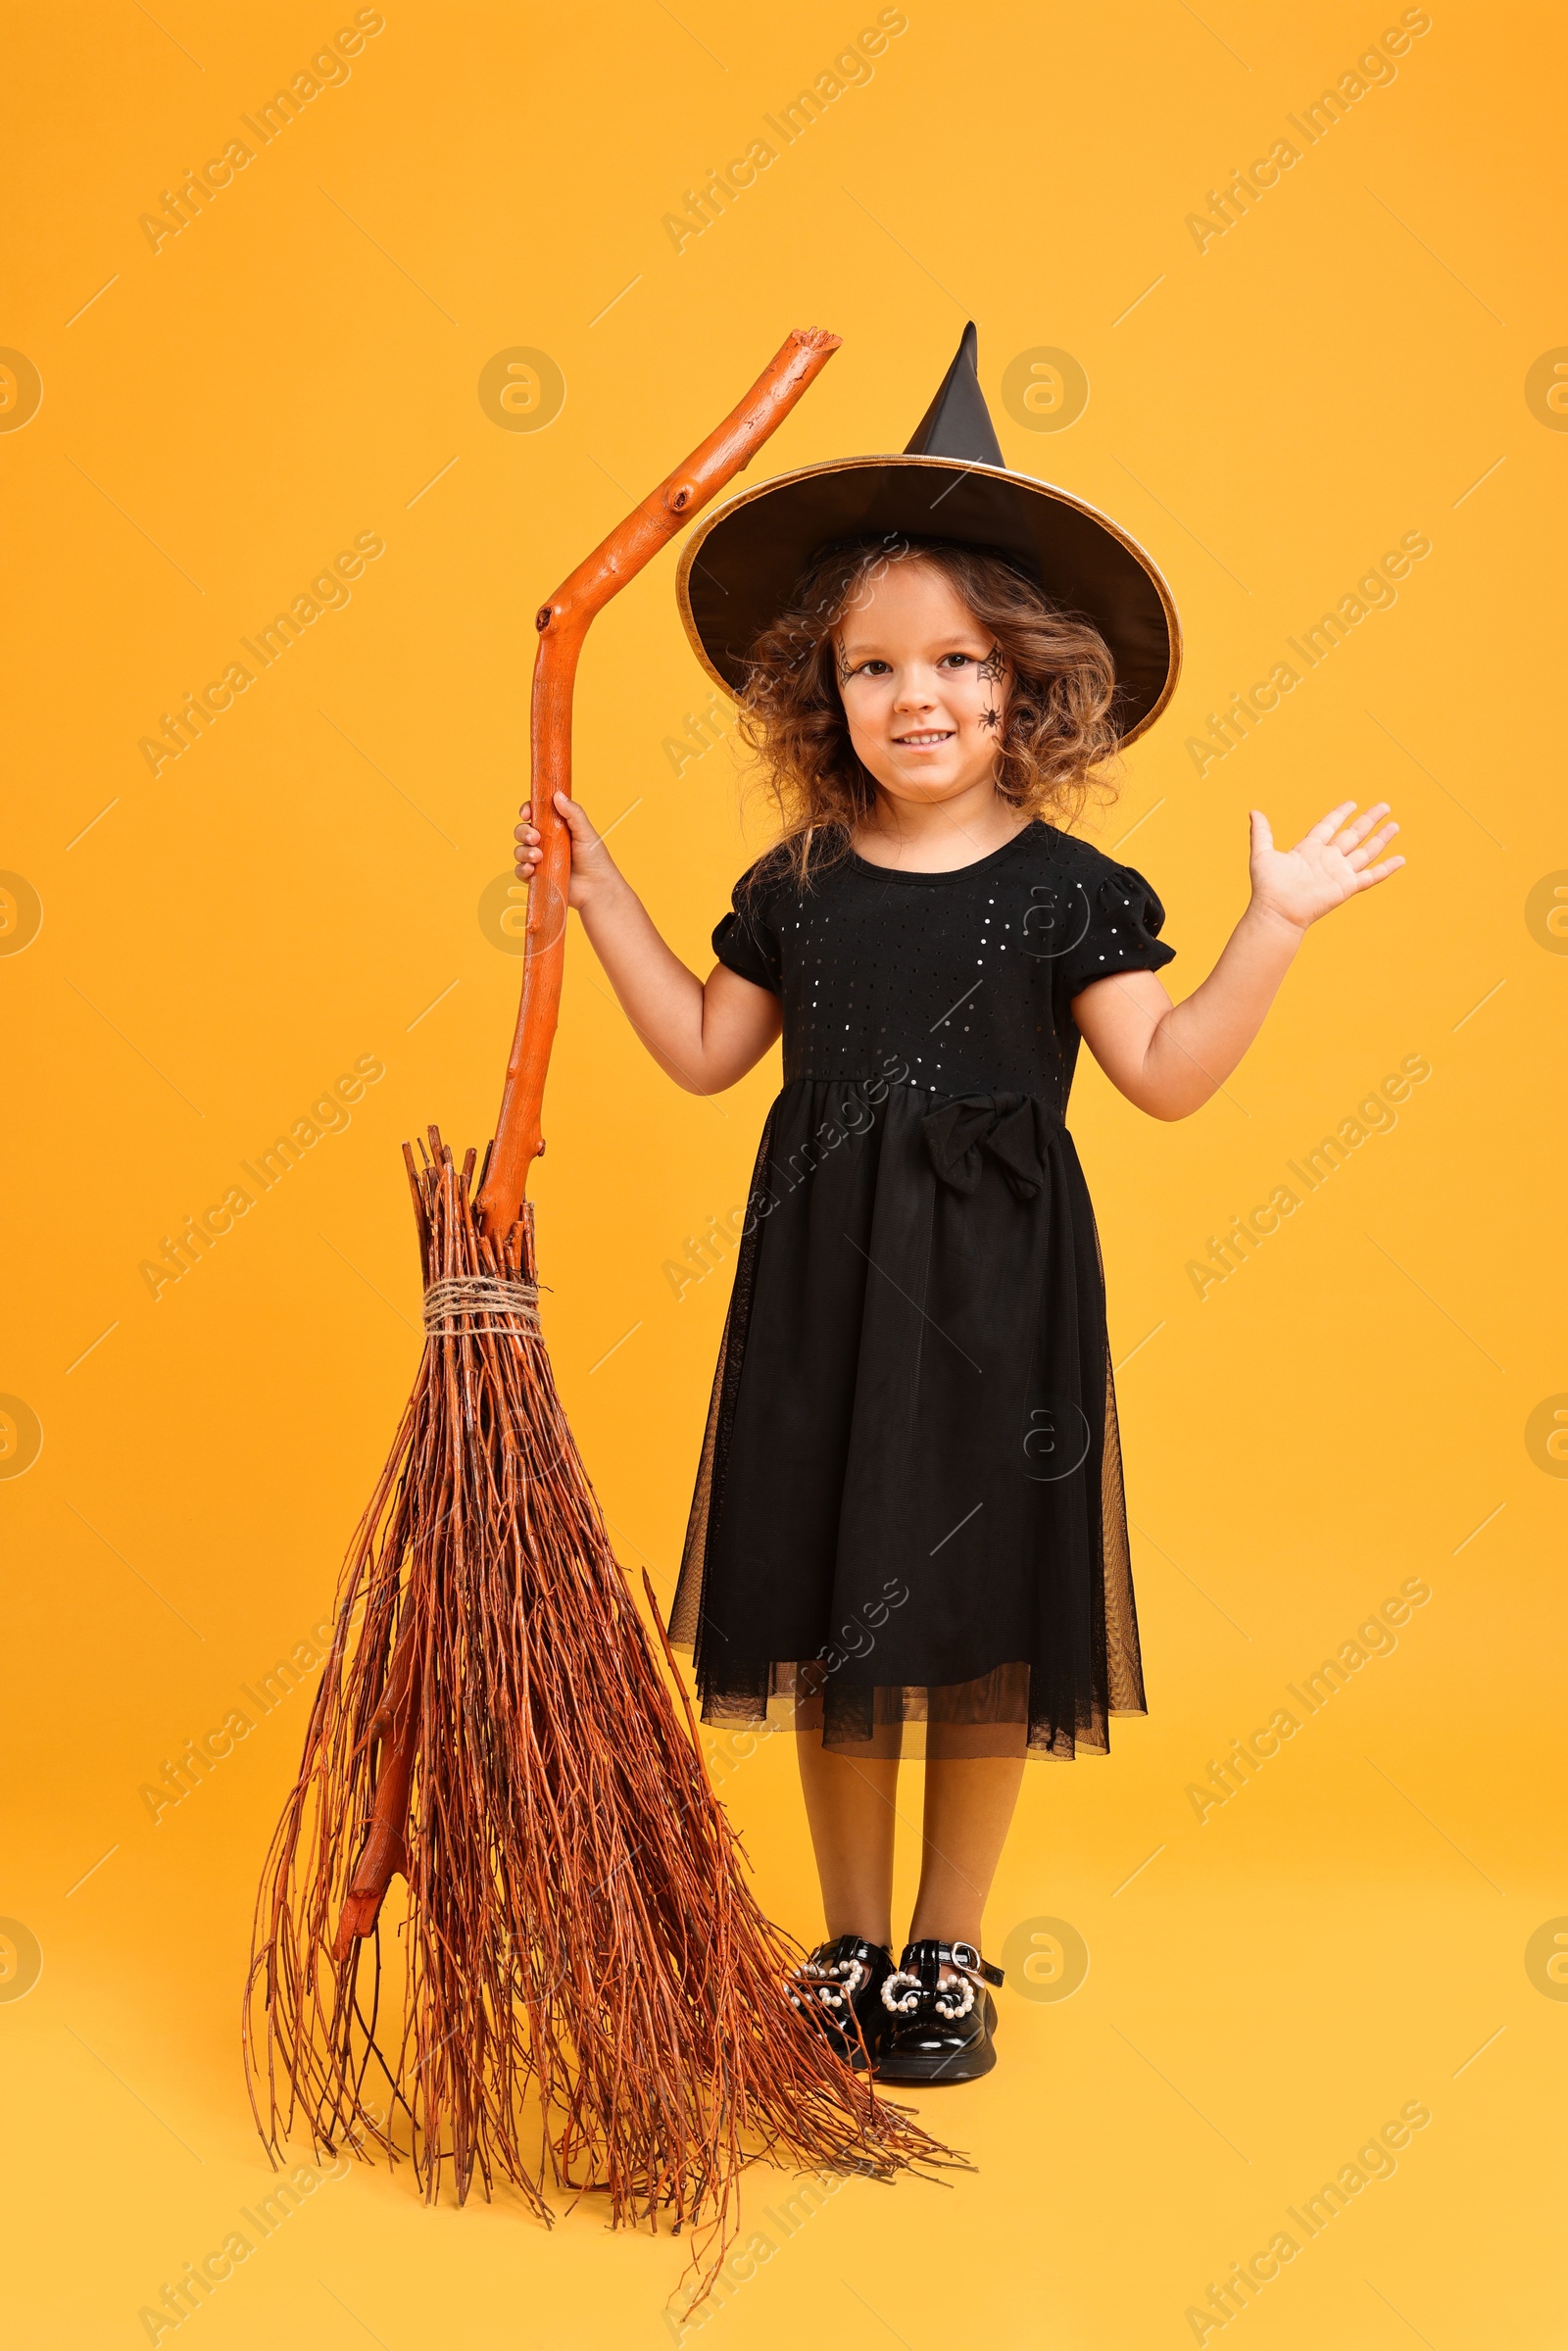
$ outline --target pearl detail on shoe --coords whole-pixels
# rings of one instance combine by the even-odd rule
[[[802,1989],[788,1991],[789,2002],[798,2009],[805,2004],[800,1992],[807,1992],[822,2005],[834,2010],[842,2010],[869,1979],[869,1967],[860,1959],[847,1959],[834,1963],[808,1961],[795,1973],[795,1982]]]
[[[921,1981],[916,1975],[899,1969],[885,1980],[881,1988],[881,1997],[885,2006],[892,2014],[911,2014],[918,2005],[922,1990]],[[906,1995],[899,1992],[899,1986],[909,1986]]]
[[[882,1985],[881,1998],[891,2014],[912,2015],[925,1997],[929,1997],[937,2013],[948,2021],[956,2023],[971,2012],[975,2004],[976,1990],[974,1978],[964,1971],[956,1983],[938,1986],[927,1995],[921,1978],[907,1971],[898,1970],[888,1977]],[[900,1991],[900,1986],[908,1986],[907,1991]]]

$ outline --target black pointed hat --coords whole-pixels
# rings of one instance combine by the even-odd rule
[[[1006,466],[978,379],[976,329],[969,323],[947,374],[904,453],[830,462],[774,477],[738,493],[697,525],[681,553],[676,591],[687,633],[708,674],[730,696],[744,687],[749,649],[787,605],[813,557],[838,542],[903,536],[966,543],[996,552],[1038,582],[1057,607],[1093,620],[1110,649],[1118,683],[1114,714],[1120,744],[1127,745],[1151,725],[1173,693],[1181,659],[1181,626],[1170,589],[1151,558],[1121,526],[1073,494]]]

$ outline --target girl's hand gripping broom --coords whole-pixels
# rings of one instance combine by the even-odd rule
[[[562,983],[570,841],[552,795],[569,789],[572,678],[588,622],[760,448],[839,346],[830,333],[794,332],[733,415],[540,608],[532,708],[532,810],[545,855],[530,893],[521,1002],[497,1132],[474,1190],[475,1152],[458,1164],[434,1128],[418,1164],[405,1144],[425,1284],[425,1350],[394,1445],[344,1566],[331,1649],[258,1899],[246,2007],[245,2056],[257,2124],[275,2158],[288,2137],[409,2153],[431,2200],[449,2164],[458,2195],[506,2178],[547,2221],[544,2178],[608,2193],[611,2222],[699,2224],[717,2263],[732,2233],[737,2172],[751,2155],[883,2177],[945,2152],[843,2064],[780,1981],[798,1953],[749,1893],[736,1837],[709,1785],[688,1704],[665,1649],[657,1657],[617,1563],[562,1408],[539,1330],[532,1211],[524,1200]],[[406,1916],[387,1954],[376,1922],[393,1875],[407,1879]]]

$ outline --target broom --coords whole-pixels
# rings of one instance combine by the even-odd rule
[[[742,404],[540,608],[532,704],[532,809],[544,856],[530,892],[521,1001],[497,1131],[476,1183],[472,1150],[458,1163],[434,1127],[417,1156],[404,1144],[424,1281],[425,1347],[391,1453],[354,1539],[340,1581],[332,1644],[258,1897],[243,2023],[247,2077],[258,2127],[275,2161],[288,2137],[411,2156],[426,2197],[510,2180],[547,2223],[545,2182],[605,2192],[611,2225],[694,2226],[700,2300],[733,2237],[739,2170],[754,2157],[880,2178],[949,2153],[849,2070],[781,1982],[800,1949],[764,1917],[748,1887],[738,1838],[709,1784],[693,1716],[661,1628],[657,1657],[610,1542],[559,1398],[539,1328],[532,1206],[524,1200],[562,982],[570,840],[552,796],[570,787],[571,684],[590,619],[756,454],[839,346],[831,333],[792,333]],[[406,1915],[388,1954],[377,1924],[393,1876],[407,1880]]]

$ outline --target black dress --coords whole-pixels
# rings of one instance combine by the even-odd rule
[[[1091,1200],[1064,1115],[1080,1041],[1070,1004],[1097,978],[1169,962],[1160,903],[1141,875],[1039,820],[994,854],[953,872],[912,874],[840,857],[799,889],[777,850],[744,876],[712,941],[723,963],[783,1000],[783,1081],[759,1148],[669,1633],[693,1654],[705,1723],[780,1723],[860,1756],[1105,1752],[1109,1714],[1146,1712],[1100,1256]]]

